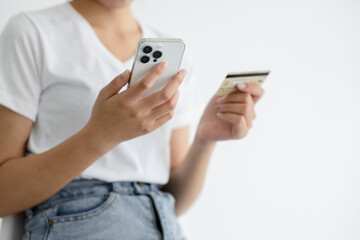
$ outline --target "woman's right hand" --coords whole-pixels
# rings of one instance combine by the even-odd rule
[[[186,70],[179,71],[172,80],[160,91],[145,98],[143,96],[153,85],[168,65],[164,62],[155,66],[149,74],[143,79],[128,89],[120,93],[119,92],[128,82],[130,78],[130,71],[127,70],[113,80],[101,90],[93,107],[90,119],[85,128],[92,133],[91,135],[99,139],[100,145],[109,150],[121,142],[146,134],[158,128],[172,118],[179,94],[178,89],[186,74]]]

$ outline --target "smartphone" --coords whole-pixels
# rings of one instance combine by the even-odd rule
[[[171,80],[175,76],[179,70],[185,49],[185,43],[181,39],[173,38],[146,38],[139,41],[137,47],[133,64],[129,83],[127,87],[130,87],[143,79],[158,63],[163,62],[168,62],[168,67],[158,79],[152,87],[144,96],[145,97],[150,95],[163,89]]]

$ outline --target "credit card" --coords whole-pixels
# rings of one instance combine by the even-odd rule
[[[251,72],[240,72],[228,73],[217,92],[216,95],[224,95],[232,93],[238,91],[237,84],[242,83],[252,83],[256,84],[260,86],[265,80],[269,74],[271,72],[269,71],[253,71]]]

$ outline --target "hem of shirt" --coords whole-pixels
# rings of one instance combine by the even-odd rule
[[[83,179],[92,180],[97,180],[110,183],[111,182],[138,182],[149,183],[153,184],[164,185],[168,183],[169,179],[169,178],[165,181],[153,181],[149,180],[132,178],[126,179],[108,179],[100,177],[93,177],[86,175],[80,174],[82,175],[77,176],[74,180],[79,180]]]
[[[191,123],[189,122],[185,122],[187,123],[175,124],[177,125],[172,125],[172,129],[174,129],[172,130],[186,127],[190,127],[191,125]]]

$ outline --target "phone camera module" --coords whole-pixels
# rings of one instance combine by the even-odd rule
[[[142,56],[140,60],[142,64],[143,62],[144,64],[150,61],[150,58],[147,56],[143,56],[143,58]]]
[[[162,52],[158,51],[156,51],[153,53],[153,57],[156,58],[160,58],[162,56]]]
[[[143,48],[143,52],[146,54],[151,53],[153,49],[152,48],[151,46],[146,46]]]

